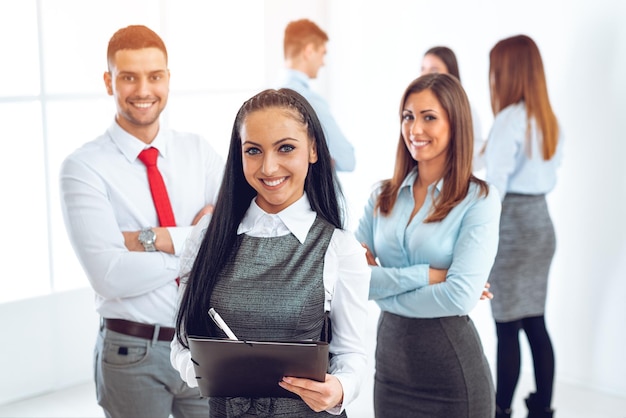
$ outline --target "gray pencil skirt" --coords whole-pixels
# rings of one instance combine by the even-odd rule
[[[470,318],[465,316],[425,319],[408,318],[382,311],[378,326],[374,394],[375,417],[382,418],[490,418],[495,415],[495,396],[491,373],[479,336]]]
[[[495,261],[488,280],[489,280],[494,298],[491,303],[493,318],[498,322],[508,322],[524,318],[543,315],[545,310],[548,276],[556,245],[555,232],[544,195],[532,195],[506,194],[502,204],[499,245]]]

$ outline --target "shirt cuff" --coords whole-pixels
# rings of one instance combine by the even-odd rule
[[[167,229],[170,235],[174,249],[174,254],[179,257],[181,254],[186,240],[193,228],[191,225],[186,227],[168,227]]]

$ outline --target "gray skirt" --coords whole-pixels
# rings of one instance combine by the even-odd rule
[[[548,276],[556,245],[554,227],[548,211],[547,203],[544,195],[532,195],[506,194],[502,204],[499,245],[494,265],[489,276],[489,281],[494,298],[491,302],[493,316],[496,322],[508,322],[528,317],[544,315],[547,291]]]
[[[484,354],[479,336],[470,318],[466,316],[420,319],[408,318],[382,311],[378,326],[374,394],[375,416],[381,418],[487,418],[495,415],[495,395],[490,368]]]

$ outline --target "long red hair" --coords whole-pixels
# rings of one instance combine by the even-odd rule
[[[517,35],[500,41],[490,50],[490,67],[491,105],[494,116],[507,106],[524,101],[527,113],[527,137],[530,141],[530,121],[534,119],[541,134],[541,148],[544,160],[550,160],[556,151],[559,133],[558,122],[550,104],[542,59],[536,43],[529,37],[525,35]]]

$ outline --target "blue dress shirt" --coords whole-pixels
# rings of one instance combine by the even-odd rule
[[[336,170],[339,171],[349,172],[355,170],[355,153],[354,148],[344,135],[335,119],[332,115],[327,101],[318,93],[311,89],[309,76],[299,71],[290,69],[285,69],[284,79],[280,82],[280,87],[294,90],[307,99],[315,111],[319,119],[325,134],[331,156],[334,161]]]
[[[557,178],[556,173],[562,159],[562,134],[559,138],[555,155],[548,161],[544,160],[540,147],[540,133],[537,128],[534,120],[531,120],[530,131],[530,143],[527,139],[527,115],[524,101],[506,107],[497,114],[489,135],[485,152],[486,180],[498,189],[502,200],[506,193],[514,193],[534,195],[549,193],[555,186]],[[531,147],[529,154],[528,143]]]
[[[468,314],[479,301],[497,252],[501,204],[497,190],[491,186],[487,196],[479,196],[479,187],[472,182],[466,197],[441,222],[423,223],[432,208],[432,190],[437,197],[443,188],[443,180],[430,186],[424,204],[409,223],[409,219],[414,208],[413,187],[417,174],[416,168],[405,179],[399,191],[397,200],[391,213],[386,217],[373,210],[380,188],[371,195],[356,233],[357,239],[368,246],[378,259],[379,266],[372,266],[369,298],[376,301],[381,310],[408,317],[419,318],[433,318]],[[445,282],[429,285],[429,267],[448,270]]]

